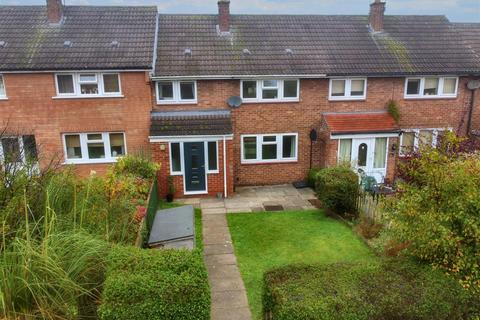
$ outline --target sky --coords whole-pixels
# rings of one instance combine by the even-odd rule
[[[236,14],[358,14],[368,14],[369,4],[374,0],[231,0],[231,13]],[[387,14],[398,15],[404,14],[431,15],[445,15],[453,22],[480,22],[480,0],[387,0]],[[157,5],[161,13],[217,13],[217,0],[64,0],[67,5]],[[9,5],[39,5],[44,4],[46,0],[0,0],[0,4]]]

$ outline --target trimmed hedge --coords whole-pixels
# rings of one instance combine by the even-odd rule
[[[322,169],[316,175],[315,191],[316,191],[318,197],[326,207],[342,215],[346,213],[349,214],[356,214],[356,199],[358,194],[359,182],[357,174],[353,172],[350,168],[341,166]]]
[[[277,320],[310,319],[349,319],[362,320],[378,319],[403,320],[434,319],[438,320],[471,319],[480,314],[480,300],[462,288],[455,279],[447,277],[442,273],[427,266],[421,266],[412,262],[388,260],[380,263],[372,264],[360,263],[350,264],[346,263],[340,264],[313,266],[288,266],[268,272],[265,276],[264,309],[269,318]]]
[[[323,169],[321,168],[314,168],[310,169],[307,176],[307,180],[308,184],[311,188],[315,188],[315,183],[317,178],[317,174]]]
[[[102,295],[102,302],[98,312],[101,320],[131,320],[180,319],[203,320],[210,319],[210,290],[205,266],[200,250],[149,250],[132,247],[115,247],[108,258],[107,274]]]

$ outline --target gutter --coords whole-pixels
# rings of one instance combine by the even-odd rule
[[[156,65],[157,56],[158,42],[159,23],[159,15],[158,10],[157,8],[156,20],[156,24],[155,29],[153,55],[152,67],[151,74],[151,78],[153,78],[154,73],[155,75]]]

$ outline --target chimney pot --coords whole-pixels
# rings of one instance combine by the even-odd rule
[[[384,2],[380,0],[375,0],[370,6],[369,24],[373,32],[382,32],[384,29],[384,24],[385,2]]]
[[[230,31],[230,0],[219,0],[218,2],[219,18],[218,16],[219,22],[219,29],[220,33],[229,33]]]
[[[63,16],[63,5],[62,0],[47,0],[47,12],[48,22],[52,24],[57,24],[61,23]]]

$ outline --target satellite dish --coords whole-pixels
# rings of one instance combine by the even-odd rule
[[[467,84],[468,89],[472,90],[476,90],[476,89],[480,88],[480,80],[470,80]]]
[[[237,108],[241,106],[243,102],[241,97],[237,96],[231,96],[227,101],[228,105],[233,108]]]

